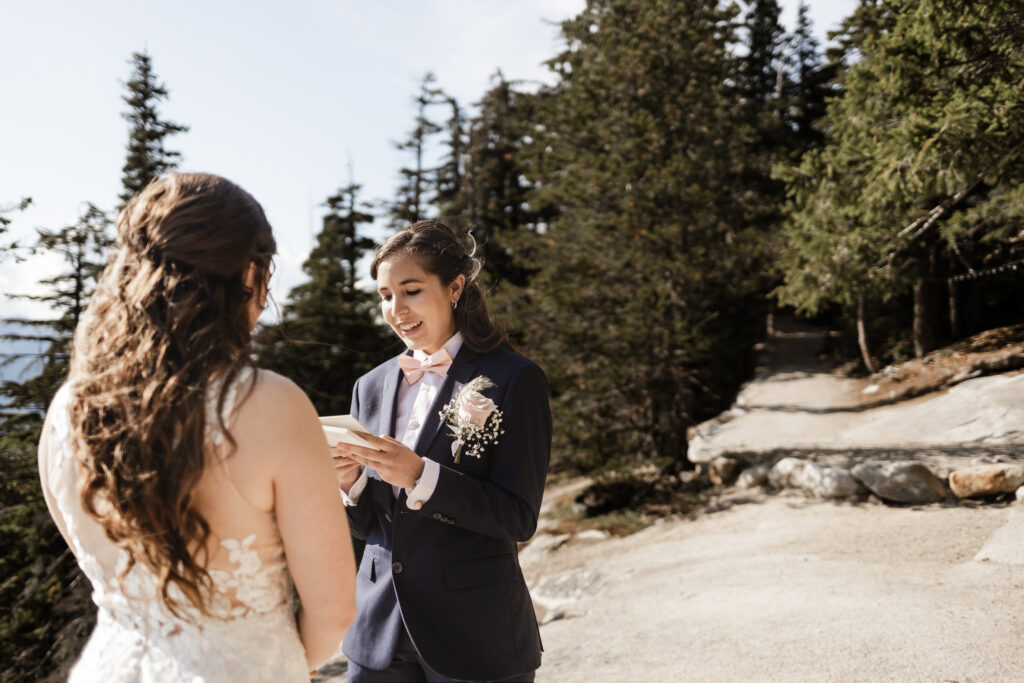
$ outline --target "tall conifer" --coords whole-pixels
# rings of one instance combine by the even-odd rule
[[[956,275],[973,279],[986,268],[1018,257],[1024,204],[1024,91],[1019,86],[1024,67],[1024,8],[1009,0],[977,1],[967,13],[957,0],[923,0],[917,3],[866,0],[843,28],[847,52],[858,56],[843,79],[844,95],[830,105],[825,123],[829,142],[786,173],[793,210],[787,231],[786,283],[780,292],[783,301],[813,312],[833,302],[853,311],[862,301],[877,302],[904,295],[913,298],[913,309],[904,313],[911,325],[915,352],[920,356],[963,329]]]
[[[281,322],[263,330],[258,336],[260,365],[280,372],[292,379],[307,393],[321,414],[340,414],[349,412],[351,391],[356,379],[394,353],[394,340],[375,320],[376,296],[360,287],[358,281],[358,264],[375,243],[360,232],[359,225],[372,223],[374,218],[358,201],[359,186],[354,183],[340,189],[324,202],[327,209],[316,245],[303,265],[308,281],[292,289],[283,308]]]
[[[121,115],[129,124],[129,135],[126,160],[122,170],[122,191],[120,198],[122,207],[154,179],[176,168],[181,158],[181,153],[166,148],[166,138],[187,131],[188,127],[162,118],[157,106],[169,96],[166,86],[160,83],[153,69],[151,57],[145,52],[136,52],[131,57],[132,75],[125,85],[127,93],[122,97],[129,109]]]
[[[751,134],[735,117],[734,13],[709,0],[590,0],[581,15],[562,24],[568,49],[551,63],[559,75],[542,144],[548,152],[541,192],[562,210],[539,234],[529,257],[541,270],[529,283],[532,307],[526,311],[527,343],[552,376],[559,422],[559,452],[585,467],[628,459],[653,458],[674,470],[687,466],[686,427],[724,407],[746,371],[759,313],[754,297],[758,286],[757,237],[746,228],[744,200],[735,193]]]
[[[4,354],[2,362],[6,364],[29,362],[26,372],[36,369],[38,374],[22,381],[8,380],[0,384],[0,392],[7,400],[0,412],[0,428],[6,436],[23,434],[30,440],[37,438],[42,416],[54,394],[66,377],[69,362],[71,339],[95,286],[96,279],[106,264],[107,250],[111,243],[109,218],[96,206],[89,204],[77,222],[58,230],[39,229],[33,252],[57,255],[63,262],[63,271],[39,281],[44,288],[41,294],[17,294],[9,296],[42,304],[52,313],[48,318],[10,318],[3,322],[23,330],[0,335],[0,339],[37,346],[40,350]]]
[[[396,144],[397,149],[409,153],[412,163],[401,168],[399,172],[402,180],[396,200],[387,207],[392,226],[398,229],[427,217],[428,194],[436,170],[427,165],[428,144],[432,136],[443,130],[429,115],[430,109],[437,103],[440,92],[435,86],[436,78],[433,73],[428,72],[421,81],[420,90],[415,99],[417,113],[413,127],[406,138]]]

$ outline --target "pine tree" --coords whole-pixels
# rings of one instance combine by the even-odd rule
[[[745,98],[761,105],[773,98],[781,97],[785,75],[783,50],[785,31],[779,21],[781,10],[776,0],[752,0],[745,18],[745,26],[747,54],[742,58],[739,79],[741,92]]]
[[[436,93],[438,103],[446,106],[451,110],[444,127],[447,137],[445,144],[446,151],[434,175],[434,194],[431,201],[441,219],[457,229],[461,221],[465,219],[470,206],[467,200],[467,185],[465,176],[468,149],[466,117],[457,100],[439,89]]]
[[[60,255],[65,269],[56,275],[42,280],[44,294],[20,297],[47,305],[53,316],[45,319],[10,319],[6,321],[25,331],[0,335],[1,340],[39,345],[40,352],[5,354],[3,362],[28,361],[39,373],[23,381],[7,380],[0,385],[0,395],[4,400],[0,413],[0,465],[5,473],[0,489],[0,543],[5,548],[0,573],[9,579],[0,584],[0,600],[6,607],[0,618],[0,628],[4,634],[0,647],[0,660],[5,661],[2,679],[40,680],[56,667],[71,664],[95,620],[87,583],[48,514],[40,488],[36,451],[44,412],[67,375],[71,338],[95,285],[95,279],[105,264],[110,221],[102,211],[90,204],[76,223],[59,230],[39,229],[34,252]]]
[[[89,203],[77,223],[58,230],[39,229],[33,252],[58,255],[63,261],[66,269],[54,276],[39,281],[46,288],[42,294],[10,296],[43,304],[53,313],[53,317],[44,319],[11,318],[4,321],[25,331],[0,334],[0,339],[41,347],[39,351],[4,354],[2,362],[6,364],[29,361],[39,370],[39,374],[24,381],[7,380],[0,384],[0,395],[7,399],[0,411],[0,428],[6,436],[24,436],[32,442],[37,438],[42,416],[54,394],[66,377],[70,356],[71,339],[95,286],[96,279],[105,266],[107,250],[111,243],[110,220],[105,213]]]
[[[10,214],[26,209],[31,203],[31,198],[24,198],[16,204],[0,207],[0,236],[5,235],[12,220]],[[17,244],[13,243],[3,244],[3,252],[0,252],[0,258],[8,254],[17,249]]]
[[[359,225],[373,223],[374,217],[357,202],[360,186],[353,183],[341,189],[326,200],[327,211],[316,244],[302,268],[310,280],[291,290],[279,324],[263,329],[258,336],[259,362],[261,366],[278,371],[292,379],[308,394],[320,414],[340,414],[349,412],[351,391],[355,380],[394,353],[394,340],[375,320],[376,295],[359,288],[358,265],[363,256],[375,246],[372,240],[360,234]]]
[[[976,2],[968,13],[957,0],[925,0],[915,4],[865,1],[857,12],[863,23],[846,22],[847,50],[861,56],[843,77],[844,95],[830,104],[825,124],[829,143],[786,172],[793,211],[787,230],[786,279],[780,299],[812,313],[833,302],[852,312],[867,302],[882,302],[906,295],[913,298],[913,310],[908,312],[916,355],[922,355],[962,330],[961,296],[953,276],[972,277],[989,266],[1017,258],[1024,220],[1024,117],[1024,93],[1019,86],[1024,67],[1024,8],[1008,0]]]
[[[835,64],[825,65],[817,38],[814,34],[807,3],[801,0],[798,9],[796,28],[790,38],[788,61],[792,63],[792,82],[787,92],[789,99],[790,118],[795,138],[795,146],[799,155],[811,148],[820,147],[824,141],[824,134],[814,125],[825,116],[826,99],[837,93],[832,83],[838,70]]]
[[[560,77],[551,96],[542,144],[547,151],[537,204],[559,205],[561,211],[539,232],[528,258],[541,269],[528,283],[529,305],[523,312],[527,346],[551,375],[559,429],[558,452],[584,468],[629,460],[653,459],[672,469],[687,468],[686,427],[724,407],[748,370],[753,339],[760,325],[758,237],[747,228],[739,180],[752,138],[749,128],[732,116],[738,105],[733,84],[737,68],[729,47],[735,42],[735,15],[714,2],[697,0],[590,0],[581,15],[562,24],[568,49],[550,63]]]
[[[421,82],[420,91],[415,99],[417,110],[414,126],[406,139],[396,144],[397,149],[410,153],[414,164],[399,169],[402,180],[397,199],[388,207],[392,227],[398,229],[425,218],[428,202],[427,195],[435,169],[425,166],[428,143],[431,137],[442,130],[438,124],[428,117],[428,110],[437,103],[440,92],[434,85],[437,80],[433,73],[428,72]]]
[[[130,62],[133,66],[132,77],[124,84],[128,92],[122,97],[129,109],[121,115],[129,124],[129,137],[126,160],[122,170],[122,181],[123,191],[120,197],[122,207],[154,179],[176,168],[181,158],[181,153],[167,149],[165,145],[166,138],[190,130],[187,126],[164,120],[157,108],[159,103],[169,96],[165,86],[159,82],[153,70],[151,57],[145,52],[133,54]]]
[[[525,231],[533,231],[539,216],[528,206],[532,189],[526,180],[527,166],[525,149],[531,124],[533,95],[516,91],[499,70],[492,79],[492,85],[477,105],[478,113],[471,122],[468,156],[470,165],[466,176],[469,218],[483,255],[485,272],[494,285],[523,287],[531,268],[515,256],[517,238]]]

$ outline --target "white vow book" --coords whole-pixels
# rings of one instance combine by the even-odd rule
[[[372,449],[380,450],[353,432],[359,431],[369,433],[367,429],[352,415],[320,416],[320,422],[329,446],[335,446],[340,442]]]

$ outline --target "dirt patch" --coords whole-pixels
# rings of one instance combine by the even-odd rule
[[[988,330],[928,354],[924,357],[889,366],[871,376],[860,381],[859,404],[863,407],[906,400],[944,389],[969,379],[994,373],[1019,372],[1024,368],[1024,324]]]

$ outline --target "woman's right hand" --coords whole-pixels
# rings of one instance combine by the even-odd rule
[[[347,493],[359,478],[362,466],[356,461],[345,454],[338,446],[331,447],[331,454],[337,480],[340,488]]]

